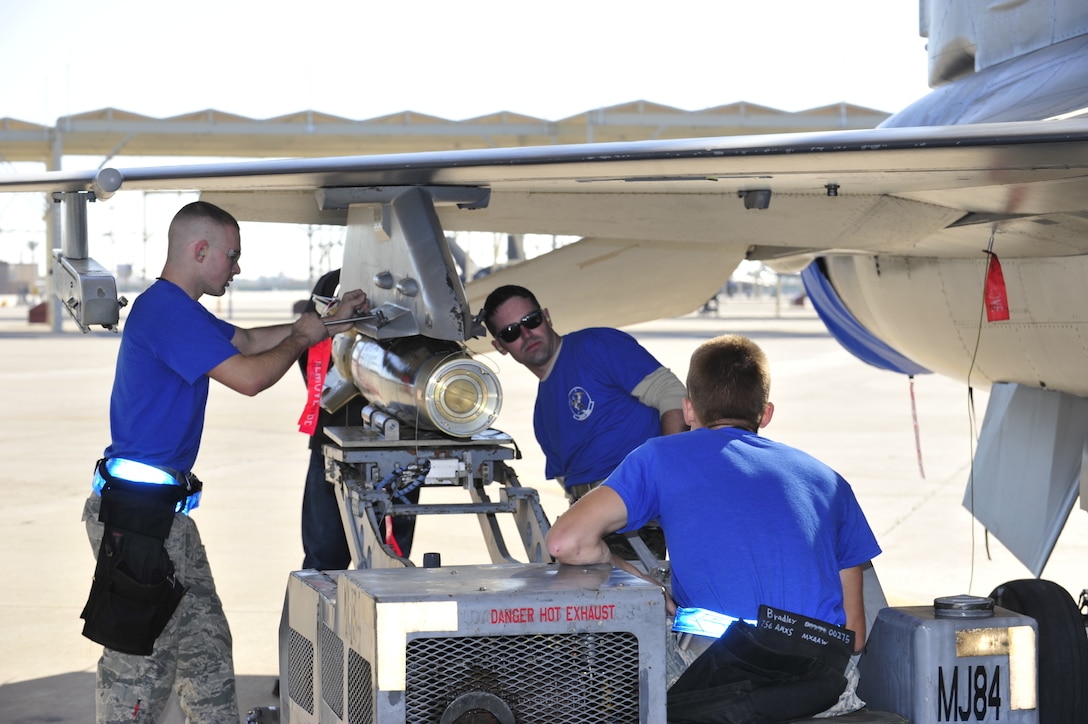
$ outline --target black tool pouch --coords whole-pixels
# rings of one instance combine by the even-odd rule
[[[82,635],[111,649],[130,654],[150,656],[155,641],[162,632],[187,590],[174,576],[174,567],[165,548],[177,505],[187,491],[179,486],[132,483],[108,476],[101,463],[99,470],[106,482],[101,495],[100,521],[104,526],[104,535],[99,549],[94,577],[89,597],[81,616],[85,621]]]

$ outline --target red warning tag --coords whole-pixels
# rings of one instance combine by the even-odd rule
[[[1008,320],[1010,318],[1007,292],[1002,269],[998,256],[990,251],[985,284],[985,302],[987,321],[992,322]]]
[[[314,345],[308,350],[307,363],[307,403],[299,419],[299,431],[312,436],[316,433],[320,411],[321,398],[330,358],[332,341],[330,337]]]

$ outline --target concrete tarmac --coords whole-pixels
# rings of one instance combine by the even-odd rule
[[[727,331],[751,336],[766,350],[772,365],[775,418],[763,434],[804,449],[829,463],[850,481],[884,551],[874,563],[891,605],[930,604],[935,597],[965,593],[986,595],[1003,581],[1031,577],[1027,569],[981,528],[961,505],[975,437],[985,411],[986,393],[976,390],[973,414],[964,384],[927,374],[913,381],[920,443],[916,445],[909,379],[868,366],[849,355],[828,334],[810,306],[777,308],[770,300],[724,300],[717,315],[696,314],[634,326],[628,330],[683,379],[691,351],[699,342]],[[0,397],[3,407],[0,483],[5,522],[0,538],[0,722],[56,722],[88,724],[94,721],[94,677],[100,647],[81,636],[81,612],[95,564],[80,518],[94,464],[109,441],[108,408],[119,336],[100,330],[83,336],[69,319],[60,334],[26,322],[28,308],[0,296]],[[284,380],[252,399],[213,384],[197,472],[206,485],[201,507],[195,512],[232,629],[241,710],[277,704],[271,690],[277,675],[276,635],[287,577],[302,561],[298,518],[308,450],[296,424],[306,396],[300,375],[292,370]],[[551,521],[567,507],[556,483],[543,479],[543,462],[531,430],[536,378],[509,358],[489,354],[505,391],[498,428],[512,435],[525,456],[514,467],[523,485],[537,488]],[[412,558],[418,563],[426,551],[441,551],[444,565],[488,563],[475,519],[421,517]],[[1077,597],[1088,584],[1088,514],[1074,509],[1044,574]],[[288,321],[297,292],[240,292],[206,302],[214,311],[244,327]],[[422,501],[467,500],[465,491],[428,489]],[[184,721],[176,705],[164,721],[174,724]]]

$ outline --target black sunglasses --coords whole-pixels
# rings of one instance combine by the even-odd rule
[[[538,309],[524,316],[521,320],[510,324],[500,330],[497,335],[501,340],[507,343],[511,343],[517,340],[520,336],[522,327],[532,330],[540,326],[544,319],[542,310]]]

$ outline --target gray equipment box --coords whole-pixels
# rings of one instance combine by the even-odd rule
[[[560,723],[664,722],[665,718],[665,658],[666,616],[661,588],[608,565],[581,567],[546,564],[503,564],[436,568],[368,569],[323,573],[314,570],[293,572],[288,587],[288,624],[281,642],[281,711],[291,723],[425,723],[469,721]]]
[[[915,724],[956,722],[1037,723],[1037,623],[1031,618],[994,606],[993,599],[968,596],[937,598],[933,606],[887,608],[880,610],[859,663],[860,679],[857,695],[873,709],[895,712]]]

